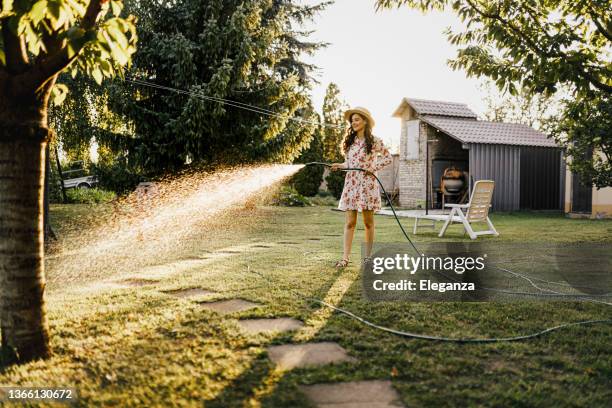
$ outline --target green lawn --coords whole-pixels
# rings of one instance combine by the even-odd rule
[[[297,389],[300,384],[370,379],[390,379],[407,406],[608,406],[611,399],[612,357],[612,325],[574,326],[530,341],[481,345],[442,343],[402,338],[375,330],[336,313],[292,296],[287,287],[324,300],[396,329],[445,336],[506,336],[528,333],[569,321],[612,318],[610,306],[583,302],[463,303],[368,303],[362,297],[358,263],[340,272],[331,267],[341,254],[343,214],[326,207],[294,208],[234,208],[175,246],[174,251],[163,253],[149,263],[156,266],[156,282],[149,286],[79,291],[77,285],[51,284],[46,296],[55,355],[49,360],[1,370],[0,384],[77,387],[80,406],[193,406],[202,399],[207,407],[269,406],[274,407],[305,407],[309,406]],[[492,241],[547,241],[551,242],[612,241],[612,221],[570,220],[561,216],[522,213],[491,216],[501,236],[480,238]],[[283,372],[276,370],[266,357],[266,345],[331,340],[343,346],[358,362]],[[222,317],[203,308],[196,301],[171,297],[160,291],[196,286],[217,292],[207,300],[238,297],[260,303],[263,307]],[[276,335],[247,335],[237,329],[238,318],[290,316],[306,323],[298,332]],[[52,206],[53,223],[61,238],[75,215],[95,212],[97,207]],[[377,241],[398,243],[403,238],[392,217],[377,216]],[[352,260],[358,260],[363,232],[359,221]],[[449,228],[448,240],[464,241],[460,225]],[[150,266],[120,276],[149,277]],[[416,242],[438,241],[434,232],[416,236]],[[246,268],[260,272],[276,282],[274,286]],[[59,271],[48,268],[51,282]],[[410,230],[412,219],[403,221]]]

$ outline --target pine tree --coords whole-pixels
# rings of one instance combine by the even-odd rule
[[[151,0],[137,3],[133,11],[146,28],[140,37],[140,51],[135,57],[131,76],[162,86],[189,91],[185,94],[128,83],[118,83],[109,91],[113,110],[123,115],[132,126],[133,131],[124,134],[130,145],[129,153],[141,167],[151,173],[181,168],[187,161],[198,163],[292,162],[310,142],[315,127],[289,120],[301,117],[309,102],[308,91],[312,83],[310,76],[313,67],[300,61],[302,53],[311,53],[324,45],[305,41],[306,34],[293,27],[306,19],[310,19],[328,3],[310,7],[298,5],[295,0],[183,0],[163,3],[161,7]],[[235,107],[233,103],[219,103],[221,99],[249,105],[259,109]]]
[[[326,125],[324,132],[324,160],[331,162],[343,161],[343,156],[341,146],[344,133],[343,125],[345,122],[343,117],[343,113],[348,107],[346,103],[340,99],[340,91],[338,87],[335,83],[330,83],[327,87],[323,105],[323,119]]]
[[[323,106],[323,116],[326,126],[324,130],[324,160],[330,162],[343,162],[344,158],[342,150],[342,142],[345,130],[343,124],[345,124],[343,115],[348,106],[340,97],[340,90],[336,84],[330,83],[327,88]],[[329,173],[326,178],[326,182],[329,190],[331,191],[335,198],[339,199],[343,189],[346,172],[336,171]]]

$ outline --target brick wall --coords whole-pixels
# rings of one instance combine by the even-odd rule
[[[414,208],[424,208],[425,200],[425,150],[427,129],[428,125],[423,122],[419,122],[419,146],[418,159],[410,160],[406,159],[407,140],[406,121],[416,119],[416,114],[409,106],[403,113],[401,120],[400,152],[399,157],[399,202],[401,207]]]

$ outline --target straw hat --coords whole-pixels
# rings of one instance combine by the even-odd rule
[[[355,107],[353,108],[348,110],[344,112],[344,119],[350,123],[352,113],[358,113],[367,119],[368,123],[369,123],[371,128],[373,128],[375,124],[375,122],[372,116],[369,111],[366,108],[362,107]]]

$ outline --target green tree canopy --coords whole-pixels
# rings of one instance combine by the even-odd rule
[[[150,87],[137,82],[115,83],[109,93],[113,111],[125,117],[130,129],[123,134],[130,154],[148,172],[159,172],[179,168],[187,162],[225,163],[263,161],[291,162],[310,142],[315,126],[290,119],[306,120],[305,109],[309,102],[308,92],[312,82],[310,75],[313,67],[299,60],[304,53],[312,53],[325,44],[308,42],[306,33],[299,30],[299,23],[311,18],[328,3],[303,7],[294,0],[186,0],[161,2],[146,0],[133,4],[133,11],[146,28],[142,33],[130,77],[168,88]]]

